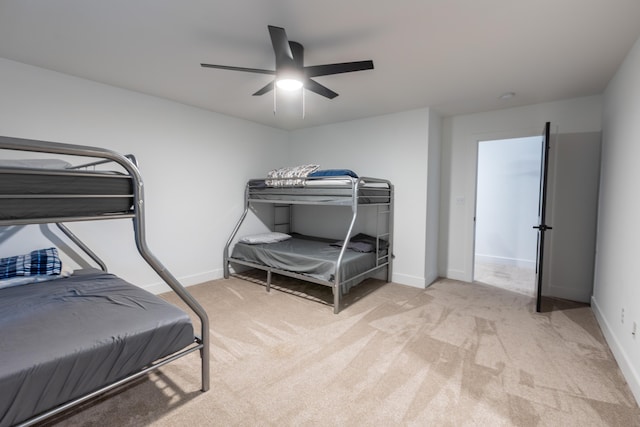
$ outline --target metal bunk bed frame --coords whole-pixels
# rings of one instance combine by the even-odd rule
[[[266,271],[267,275],[266,286],[267,291],[270,291],[272,274],[274,273],[318,284],[332,287],[334,314],[338,314],[341,307],[341,285],[367,275],[370,275],[386,267],[387,271],[387,281],[392,282],[393,238],[394,187],[389,180],[367,177],[354,178],[341,176],[342,177],[321,177],[325,179],[333,179],[343,181],[347,178],[351,183],[351,196],[340,201],[325,201],[301,200],[281,198],[274,200],[252,198],[250,185],[253,180],[248,181],[245,187],[244,201],[244,209],[242,214],[226,243],[223,253],[223,266],[225,280],[230,277],[230,264],[234,263]],[[342,246],[336,264],[333,281],[327,281],[306,275],[247,261],[231,258],[230,253],[231,246],[240,228],[246,217],[252,203],[272,204],[276,207],[289,206],[295,205],[350,206],[352,214],[343,245]],[[379,243],[376,244],[376,264],[373,268],[345,280],[340,277],[340,270],[345,252],[352,236],[358,215],[358,206],[378,206],[378,220],[376,226],[376,242],[386,238],[388,247],[385,255],[381,255]],[[388,193],[388,201],[360,203],[360,187],[366,183],[386,184]],[[379,217],[386,214],[387,220],[386,232],[381,233]],[[279,187],[285,194],[287,187]],[[380,207],[386,207],[388,210],[380,211]],[[274,228],[278,226],[283,224],[274,224]],[[290,217],[289,225],[293,222]]]
[[[10,226],[34,224],[48,224],[53,223],[105,271],[106,267],[103,261],[62,223],[69,222],[132,218],[136,245],[141,256],[163,280],[196,315],[201,323],[201,334],[195,337],[194,345],[152,363],[143,369],[115,382],[36,416],[20,424],[20,426],[29,426],[44,420],[136,379],[170,362],[199,350],[201,359],[201,391],[206,392],[210,387],[209,321],[207,313],[202,307],[186,290],[183,286],[166,268],[150,250],[146,243],[144,193],[143,182],[135,161],[135,157],[129,155],[125,156],[113,151],[95,147],[25,139],[0,136],[0,149],[87,157],[103,159],[98,161],[74,167],[82,168],[110,162],[115,162],[127,172],[133,183],[133,194],[127,196],[133,198],[133,209],[128,213],[108,214],[92,216],[79,216],[47,217],[31,219],[18,219],[0,220],[0,226]],[[86,197],[105,197],[100,195],[82,195]],[[0,195],[0,199],[16,196],[6,196]],[[65,197],[79,197],[76,195],[68,195]]]

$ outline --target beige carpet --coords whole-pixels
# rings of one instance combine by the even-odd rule
[[[237,279],[215,281],[189,288],[207,310],[211,319],[211,391],[200,393],[199,357],[191,354],[132,386],[57,420],[57,426],[316,426],[640,426],[639,409],[604,340],[590,308],[581,306],[534,315],[531,297],[485,285],[441,280],[425,290],[370,280],[348,295],[348,306],[335,316],[329,306],[275,290],[268,293],[259,285]],[[297,285],[297,291],[313,288],[317,297],[330,299],[330,289],[313,285]],[[284,278],[284,285],[295,282]]]

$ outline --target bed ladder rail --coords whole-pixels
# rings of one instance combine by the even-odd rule
[[[392,219],[393,212],[391,204],[392,200],[391,198],[390,204],[377,205],[376,230],[376,266],[379,266],[387,262],[388,267],[387,274],[387,281],[391,283],[391,260],[393,256],[392,253],[392,239],[393,235],[391,227],[393,227],[393,217]],[[383,256],[381,254],[380,241],[382,240],[387,242],[387,249]],[[381,216],[383,219],[386,215],[386,221],[381,221]]]
[[[274,216],[273,231],[277,232],[290,233],[292,232],[292,204],[274,204]]]
[[[394,255],[393,251],[394,223],[394,186],[389,182],[389,202],[378,206],[377,226],[377,242],[379,242],[381,238],[387,241],[387,250],[385,256],[380,257],[379,249],[379,245],[377,245],[376,254],[378,258],[378,262],[386,258],[387,270],[387,282],[392,282],[393,268],[393,261]],[[380,217],[386,215],[386,232],[380,234],[379,224],[380,222]]]

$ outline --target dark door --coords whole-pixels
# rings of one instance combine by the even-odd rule
[[[532,227],[538,230],[536,264],[536,285],[537,289],[536,296],[536,311],[541,313],[542,293],[543,267],[544,255],[545,231],[553,229],[546,224],[547,187],[549,158],[550,122],[546,122],[544,129],[541,147],[542,152],[541,157],[540,197],[539,204],[538,221],[538,225]]]

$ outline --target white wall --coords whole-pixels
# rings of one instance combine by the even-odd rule
[[[293,131],[290,135],[290,164],[319,163],[322,168],[349,168],[361,175],[388,179],[395,185],[394,269],[393,280],[398,283],[421,287],[427,284],[425,274],[427,270],[426,256],[427,240],[432,238],[437,242],[437,237],[427,236],[427,179],[430,153],[437,159],[438,144],[429,152],[429,135],[437,135],[439,118],[427,109],[419,109],[406,112]],[[438,219],[431,217],[429,221],[431,230]],[[430,131],[430,119],[434,121],[434,129]],[[429,263],[435,264],[435,259]]]
[[[149,246],[156,256],[186,285],[221,277],[223,246],[242,210],[244,184],[248,178],[260,177],[275,167],[310,162],[320,163],[323,167],[352,168],[362,175],[389,178],[396,186],[394,281],[422,287],[437,277],[437,259],[440,117],[428,109],[419,110],[291,132],[282,131],[146,95],[6,60],[0,58],[0,135],[98,146],[137,156],[145,183]],[[70,228],[104,259],[112,272],[153,291],[165,290],[160,280],[136,253],[130,221],[71,223]],[[51,243],[49,237],[43,237],[41,226],[27,226],[14,233],[15,229],[0,229],[0,256],[22,253]],[[78,256],[53,231],[53,243],[64,248],[63,259],[78,262]],[[263,230],[263,226],[249,214],[250,222],[242,227],[242,234]],[[427,200],[427,182],[431,194]]]
[[[592,300],[592,306],[610,346],[636,398],[640,403],[640,330],[634,337],[631,332],[634,321],[640,329],[640,288],[638,281],[640,274],[640,223],[638,219],[640,211],[640,199],[636,193],[640,180],[640,168],[638,164],[640,155],[640,38],[606,89],[604,96],[604,107],[601,172],[594,292]],[[620,314],[624,308],[624,323]]]
[[[0,135],[98,146],[137,155],[145,185],[147,213],[147,237],[150,248],[172,273],[188,285],[221,277],[223,245],[243,209],[243,189],[247,179],[261,175],[276,164],[286,150],[287,132],[149,96],[6,60],[0,58]],[[136,284],[157,291],[161,281],[137,254],[130,220],[68,224],[70,228],[105,260],[111,271]],[[0,228],[0,256],[31,249],[40,244],[35,236],[41,234],[38,226],[28,226],[14,235]],[[260,228],[258,223],[248,227]]]
[[[552,133],[596,132],[601,130],[602,96],[587,97],[482,113],[450,117],[443,119],[442,161],[441,183],[439,269],[442,276],[471,282],[472,276],[474,229],[473,219],[475,208],[475,189],[478,141],[483,140],[511,138],[540,135],[546,121],[552,122]]]

